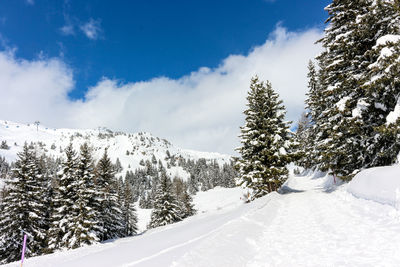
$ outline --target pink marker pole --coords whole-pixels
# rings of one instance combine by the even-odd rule
[[[26,244],[27,236],[28,235],[24,234],[23,246],[21,260],[21,267],[23,266],[24,256],[25,258]]]

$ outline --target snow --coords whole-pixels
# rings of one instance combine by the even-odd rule
[[[361,118],[362,114],[363,111],[366,110],[369,105],[364,99],[360,99],[357,103],[357,104],[356,108],[352,110],[352,116],[353,118],[357,118],[357,117]]]
[[[400,35],[394,35],[388,34],[390,35],[385,35],[379,38],[376,43],[377,46],[381,45],[385,45],[389,42],[395,43],[396,42],[400,41]]]
[[[97,129],[53,129],[42,126],[37,127],[33,124],[24,124],[0,120],[0,142],[5,140],[10,147],[9,150],[0,149],[0,156],[5,157],[8,162],[16,161],[17,153],[22,150],[23,142],[42,142],[44,151],[53,156],[57,157],[64,156],[63,150],[72,142],[75,150],[78,150],[80,146],[85,142],[89,142],[93,149],[95,159],[99,159],[104,154],[104,148],[108,147],[108,155],[114,163],[119,157],[123,171],[117,175],[124,177],[127,170],[133,171],[139,168],[145,168],[139,164],[141,160],[151,160],[152,156],[161,161],[165,168],[167,165],[166,155],[168,150],[171,156],[178,158],[182,157],[186,159],[196,160],[203,158],[209,161],[216,160],[220,165],[230,162],[232,156],[211,152],[202,152],[184,149],[172,145],[166,140],[153,136],[148,133],[129,133],[113,132],[109,130],[101,128]],[[172,166],[167,169],[167,174],[171,177],[177,176],[186,181],[191,175],[179,166]],[[57,148],[51,149],[53,143]],[[126,151],[130,151],[128,156]]]
[[[382,49],[380,53],[380,58],[390,57],[393,53],[393,50],[387,47],[386,47],[382,48]]]
[[[392,166],[389,166],[372,168],[364,170],[357,174],[349,184],[347,190],[355,196],[358,197],[369,200],[372,200],[384,204],[388,204],[398,208],[400,208],[400,165],[396,165]]]
[[[386,119],[386,124],[388,125],[392,124],[396,122],[400,116],[400,98],[399,98],[394,110],[389,113]]]
[[[338,106],[339,111],[343,111],[345,110],[347,101],[351,99],[351,97],[345,96],[347,97],[343,97],[340,101],[336,103],[337,108]]]
[[[333,177],[322,173],[305,173],[299,176],[291,175],[280,194],[275,192],[247,204],[241,201],[242,189],[238,188],[229,189],[218,188],[205,192],[199,192],[194,199],[197,214],[181,222],[151,230],[139,235],[110,242],[44,256],[27,259],[24,266],[35,267],[62,266],[175,266],[309,266],[397,266],[400,261],[400,212],[392,206],[354,196],[348,190],[366,175],[370,180],[386,182],[385,177],[392,182],[400,167],[395,166],[362,171],[351,184],[335,184]],[[375,183],[368,190],[379,192],[379,183]],[[5,266],[19,266],[19,263],[12,263]]]
[[[375,102],[374,105],[375,108],[380,109],[384,111],[388,110],[387,109],[385,105],[381,103],[377,102]]]
[[[151,217],[151,213],[152,209],[142,209],[139,207],[139,203],[138,201],[135,205],[137,213],[138,222],[137,225],[138,229],[138,233],[140,233],[145,232],[150,221]]]

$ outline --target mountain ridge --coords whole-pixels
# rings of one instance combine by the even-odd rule
[[[118,159],[123,170],[117,174],[124,177],[127,172],[142,168],[145,161],[160,162],[167,167],[167,174],[171,177],[177,176],[186,181],[190,174],[181,167],[173,163],[181,158],[188,160],[195,160],[204,159],[208,162],[216,162],[221,166],[226,163],[230,163],[232,159],[231,155],[226,155],[215,152],[204,152],[186,149],[175,146],[165,139],[153,136],[151,133],[145,132],[133,133],[115,132],[103,127],[96,129],[82,129],[50,128],[32,123],[28,124],[19,123],[10,121],[0,120],[0,142],[5,142],[9,149],[0,149],[0,157],[4,157],[8,162],[12,162],[16,160],[17,154],[22,148],[24,142],[32,142],[37,143],[44,153],[57,157],[63,157],[63,151],[70,142],[77,151],[82,143],[88,142],[92,148],[95,160],[99,159],[106,148],[111,159],[114,163]]]

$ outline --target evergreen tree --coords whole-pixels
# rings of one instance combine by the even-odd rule
[[[362,86],[366,93],[362,100],[365,102],[365,109],[358,115],[358,119],[363,121],[368,126],[365,131],[365,146],[364,167],[380,166],[393,164],[400,150],[400,120],[391,117],[396,113],[394,111],[400,102],[400,15],[400,2],[396,1],[375,1],[371,4],[369,16],[362,18],[364,23],[375,29],[375,44],[367,54],[369,59],[366,77]]]
[[[11,175],[10,179],[6,181],[7,185],[7,193],[1,204],[2,208],[2,212],[0,215],[0,262],[3,263],[19,260],[22,248],[21,241],[25,232],[29,235],[29,243],[26,254],[29,256],[41,255],[45,246],[47,225],[45,220],[44,220],[47,208],[43,199],[43,191],[46,186],[40,174],[36,152],[25,143],[22,152],[17,153],[18,157]]]
[[[325,31],[325,36],[320,40],[325,50],[318,58],[320,68],[320,77],[321,93],[319,101],[324,103],[325,108],[316,119],[318,130],[316,149],[320,154],[320,170],[330,170],[344,178],[349,176],[355,169],[359,168],[360,160],[362,153],[362,139],[359,131],[360,125],[353,123],[352,111],[356,106],[358,100],[362,94],[359,85],[362,76],[364,63],[363,56],[370,45],[363,26],[357,21],[368,12],[369,1],[365,0],[350,1],[346,0],[334,0],[327,8],[329,15],[329,26]]]
[[[80,148],[80,155],[76,173],[78,178],[77,191],[77,200],[75,204],[77,208],[77,215],[72,226],[73,236],[69,241],[69,247],[75,248],[96,243],[99,239],[98,234],[100,230],[98,221],[99,214],[98,209],[101,204],[99,201],[99,193],[96,189],[94,181],[94,164],[92,156],[92,153],[88,144],[84,143]]]
[[[307,169],[311,169],[314,168],[320,164],[319,160],[320,154],[318,150],[316,150],[316,141],[318,138],[318,126],[319,128],[321,115],[325,108],[321,93],[321,89],[319,85],[319,80],[317,71],[315,65],[312,61],[309,61],[308,70],[308,88],[309,90],[307,94],[306,105],[306,112],[303,113],[299,121],[296,133],[296,140],[298,144],[299,159],[297,160],[297,164]]]
[[[241,154],[241,158],[237,160],[236,168],[239,172],[238,184],[252,189],[252,199],[262,196],[279,188],[287,178],[288,172],[286,166],[290,161],[290,155],[287,151],[290,145],[289,138],[288,123],[284,121],[285,111],[282,101],[278,99],[278,95],[273,90],[270,83],[260,81],[256,75],[252,78],[248,98],[247,110],[243,111],[246,116],[246,121],[245,126],[241,127],[241,139],[242,146],[236,150]]]
[[[194,208],[194,206],[192,202],[193,200],[189,193],[188,192],[188,187],[186,183],[181,179],[176,177],[174,177],[172,184],[172,186],[173,192],[176,198],[180,211],[180,217],[183,219],[190,216],[194,215],[196,212]]]
[[[297,148],[298,156],[298,160],[295,162],[300,166],[309,169],[312,167],[314,162],[312,157],[314,154],[312,150],[313,141],[312,138],[312,124],[309,117],[307,113],[303,112],[299,121],[298,120],[297,128],[295,136]]]
[[[398,64],[395,60],[399,44],[397,39],[393,42],[384,42],[385,38],[399,36],[399,5],[397,1],[347,0],[334,0],[327,8],[329,15],[329,25],[325,31],[325,35],[320,41],[324,48],[324,52],[317,58],[320,68],[318,75],[317,91],[310,89],[307,103],[315,125],[312,133],[315,141],[314,149],[308,149],[315,154],[317,167],[321,170],[325,171],[329,170],[343,179],[350,179],[362,168],[389,164],[393,162],[400,148],[397,142],[399,135],[397,126],[386,127],[386,118],[395,107],[399,88],[397,79],[398,75]],[[387,51],[391,51],[388,57]]]
[[[73,148],[72,144],[71,142],[65,150],[65,160],[62,164],[62,173],[59,180],[59,186],[56,188],[53,200],[53,207],[54,211],[51,217],[51,225],[49,231],[49,250],[52,251],[64,248],[72,248],[69,241],[73,239],[75,220],[78,214],[78,212],[75,204],[78,199],[78,191],[79,181],[77,175],[77,155]]]
[[[43,225],[43,232],[45,233],[46,237],[42,239],[42,243],[43,253],[48,253],[47,245],[49,240],[47,234],[50,227],[51,221],[51,215],[53,211],[52,206],[53,191],[52,180],[54,173],[51,172],[55,170],[51,169],[53,163],[51,159],[44,154],[36,157],[36,164],[38,171],[37,181],[39,185],[38,192],[38,201],[42,203],[43,209],[41,213]]]
[[[191,196],[188,192],[188,188],[187,184],[180,179],[174,179],[174,190],[176,197],[180,210],[180,217],[183,219],[190,216],[195,215],[196,211],[192,202],[193,202],[193,198]]]
[[[119,237],[123,228],[122,212],[120,208],[119,198],[118,193],[118,185],[115,176],[112,162],[108,156],[106,149],[103,155],[99,161],[97,165],[96,172],[96,180],[98,189],[101,195],[101,207],[99,217],[99,223],[102,227],[102,232],[99,240],[104,240],[111,239]]]
[[[124,192],[123,199],[122,212],[124,220],[123,236],[131,236],[136,234],[138,229],[137,228],[137,220],[138,222],[135,205],[133,200],[132,189],[130,184],[125,181],[124,186]]]
[[[151,214],[151,220],[148,227],[150,228],[154,228],[159,226],[163,226],[169,224],[179,221],[182,219],[179,215],[180,214],[180,210],[175,197],[174,196],[171,189],[171,182],[168,177],[164,174],[162,174],[155,198],[154,203],[154,208]]]
[[[114,166],[115,172],[118,173],[122,172],[123,170],[121,163],[119,159],[120,158],[117,158]]]

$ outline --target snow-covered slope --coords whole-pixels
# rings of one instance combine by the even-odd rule
[[[199,213],[182,222],[150,230],[138,236],[69,251],[28,259],[24,266],[55,266],[59,267],[68,266],[78,267],[83,266],[209,266],[388,266],[398,266],[400,261],[400,213],[392,206],[358,198],[347,192],[347,184],[341,185],[335,184],[331,176],[310,174],[306,176],[289,177],[284,194],[272,193],[249,204],[243,204],[240,198],[243,192],[240,188],[228,189],[217,188],[197,194],[194,200]],[[18,266],[17,262],[5,266]]]
[[[182,149],[174,146],[166,140],[155,137],[148,133],[138,133],[130,134],[119,132],[113,132],[106,129],[88,130],[66,129],[53,129],[32,124],[23,124],[0,120],[0,142],[5,140],[10,147],[9,150],[0,149],[0,156],[4,157],[10,162],[15,160],[25,141],[30,142],[41,142],[45,151],[50,154],[56,156],[63,156],[63,150],[71,141],[77,151],[82,143],[88,142],[93,146],[95,159],[99,159],[104,151],[104,148],[108,148],[109,155],[114,163],[118,157],[125,172],[129,170],[134,170],[141,167],[139,163],[142,159],[151,161],[153,154],[158,162],[160,159],[164,166],[168,166],[165,159],[169,153],[171,157],[196,160],[200,158],[204,158],[208,160],[217,160],[218,164],[228,163],[231,157],[227,155],[223,155],[218,153],[202,152]],[[188,179],[188,173],[178,166],[170,166],[166,172],[172,177],[177,175],[183,179]]]
[[[388,204],[398,208],[400,208],[400,165],[396,165],[392,166],[389,166],[372,168],[364,170],[357,174],[352,180],[349,184],[347,190],[355,196],[366,199],[376,201],[383,204]]]

